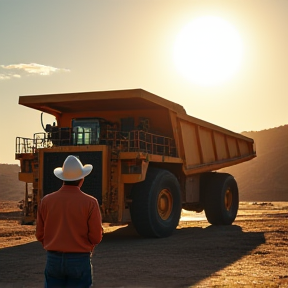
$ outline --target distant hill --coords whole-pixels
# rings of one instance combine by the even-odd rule
[[[252,160],[237,165],[222,169],[221,171],[229,173],[233,175],[237,181],[240,194],[240,201],[288,201],[288,125],[284,125],[276,128],[273,128],[256,132],[243,132],[242,134],[248,137],[253,138],[256,144],[256,149],[257,157]]]
[[[14,165],[4,164],[0,164],[0,201],[3,200],[19,201],[23,199],[24,199],[25,185],[25,183],[18,180],[18,172],[20,172],[20,168],[19,165],[13,164]]]
[[[257,157],[252,160],[233,166],[220,170],[222,172],[226,172],[232,174],[237,181],[240,193],[240,201],[288,201],[288,125],[255,132],[243,132],[242,134],[248,137],[253,138],[256,144]],[[21,168],[17,165],[0,164],[0,200],[14,200],[18,201],[23,200],[25,188],[25,183],[18,181],[18,173]]]

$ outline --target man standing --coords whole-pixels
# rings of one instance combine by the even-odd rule
[[[64,181],[62,187],[57,191],[47,195],[42,199],[38,208],[36,224],[36,239],[42,243],[43,247],[47,252],[47,259],[45,271],[45,288],[58,287],[80,287],[84,288],[92,286],[92,272],[91,257],[95,246],[101,242],[103,233],[102,220],[99,205],[97,199],[81,191],[81,187],[86,176],[92,171],[93,166],[89,164],[83,166],[77,157],[70,155],[65,160],[63,166],[54,169],[55,176]]]

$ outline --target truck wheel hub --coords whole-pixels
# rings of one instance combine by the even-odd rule
[[[170,191],[166,189],[163,189],[159,194],[157,204],[158,213],[161,218],[161,219],[166,220],[168,219],[171,213],[173,204],[173,198]]]
[[[231,188],[228,188],[225,193],[225,207],[228,212],[231,209],[233,197],[232,198],[232,193],[230,189]]]

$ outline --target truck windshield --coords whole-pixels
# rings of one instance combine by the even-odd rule
[[[99,137],[100,129],[99,120],[97,119],[73,119],[72,121],[73,137],[73,144],[76,145],[88,145],[99,144]]]

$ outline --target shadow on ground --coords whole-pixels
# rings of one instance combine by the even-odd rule
[[[95,257],[93,258],[95,281],[100,287],[182,287],[187,287],[195,284],[243,257],[257,247],[265,242],[264,233],[250,232],[244,233],[240,226],[234,225],[230,226],[209,226],[205,229],[192,227],[194,228],[177,229],[171,237],[156,239],[144,239],[139,237],[131,226],[119,229],[114,232],[105,235],[103,241],[96,250]]]
[[[102,243],[96,248],[92,260],[94,272],[95,287],[186,287],[191,286],[229,265],[249,253],[258,246],[265,242],[264,233],[260,232],[243,232],[240,226],[233,225],[231,226],[209,226],[205,228],[187,228],[177,229],[171,237],[150,239],[141,238],[130,225],[104,235]],[[33,242],[28,244],[7,248],[0,250],[0,287],[23,287],[43,287],[43,272],[45,264],[45,252],[39,242]]]

